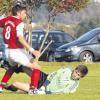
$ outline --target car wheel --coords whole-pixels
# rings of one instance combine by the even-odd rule
[[[55,62],[55,58],[53,53],[51,53],[50,55],[49,53],[48,60],[50,62]]]
[[[94,58],[93,59],[93,54],[92,53],[88,51],[85,51],[81,53],[79,59],[80,61],[85,62],[93,62]]]

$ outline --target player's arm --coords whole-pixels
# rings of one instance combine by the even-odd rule
[[[69,83],[69,85],[65,88],[63,89],[63,93],[72,93],[76,92],[77,89],[79,85],[79,82],[78,81],[74,83],[72,84],[73,83]]]
[[[4,22],[2,18],[0,21],[0,28],[2,26]]]
[[[0,27],[3,27],[5,22],[7,18],[4,18],[0,20]]]
[[[23,36],[19,36],[18,38],[20,43],[27,49],[34,55],[37,57],[40,55],[39,51],[35,50],[28,44]]]
[[[40,55],[40,52],[36,50],[33,49],[27,42],[24,37],[23,33],[24,23],[22,23],[18,25],[16,31],[17,29],[17,36],[20,43],[28,50],[34,55],[37,57],[41,56]]]

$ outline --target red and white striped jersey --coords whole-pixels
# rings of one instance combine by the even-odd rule
[[[12,16],[9,16],[5,18],[0,20],[0,26],[3,26],[4,27],[3,32],[4,41],[8,48],[15,49],[20,48],[24,48],[22,44],[18,41],[17,28],[17,26],[21,24],[23,22],[21,20],[17,18]],[[23,30],[24,32],[24,29]]]

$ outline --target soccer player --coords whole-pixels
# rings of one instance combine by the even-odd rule
[[[88,72],[88,68],[84,65],[79,65],[74,69],[73,70],[69,67],[62,68],[52,73],[47,76],[46,75],[45,83],[44,80],[43,82],[44,78],[41,78],[39,84],[42,84],[42,86],[41,88],[34,92],[37,94],[55,94],[70,93],[74,93],[77,89],[79,85],[79,80],[85,76],[86,76]],[[20,82],[17,82],[13,83],[10,87],[9,85],[8,90],[12,90],[16,88],[17,89],[18,89],[28,92],[30,87],[30,85],[25,83]],[[42,80],[42,83],[41,82]],[[11,88],[12,87],[14,88]]]
[[[0,20],[0,26],[3,26],[3,36],[6,48],[5,51],[7,60],[8,60],[11,66],[16,66],[16,67],[13,67],[8,70],[7,71],[1,81],[0,87],[0,91],[2,91],[5,85],[11,77],[14,71],[12,71],[16,69],[18,63],[19,64],[20,64],[27,67],[28,68],[32,69],[31,82],[30,86],[30,90],[29,93],[34,93],[30,91],[32,91],[36,88],[37,88],[38,83],[40,76],[40,70],[41,66],[36,62],[35,61],[33,62],[30,61],[32,57],[33,54],[35,57],[39,57],[40,56],[40,52],[36,50],[33,49],[26,41],[24,37],[24,25],[23,21],[26,17],[27,16],[26,7],[21,6],[19,5],[15,5],[12,9],[12,15],[14,16],[9,16],[5,18]],[[24,47],[25,48],[30,51],[31,54],[29,54],[25,51]]]

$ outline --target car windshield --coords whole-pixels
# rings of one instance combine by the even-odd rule
[[[56,34],[55,36],[54,34],[53,40],[58,43],[62,43],[63,41],[64,40],[62,35],[60,34]]]
[[[81,36],[77,39],[75,40],[78,41],[87,41],[91,39],[96,35],[99,33],[100,33],[100,29],[98,28],[99,29],[94,29],[88,32]]]
[[[73,37],[68,34],[64,33],[59,34],[61,33],[55,33],[53,37],[51,38],[57,43],[68,43],[74,40],[75,39],[71,38]]]
[[[47,39],[47,42],[49,40],[50,42],[51,38],[54,42],[59,43],[68,43],[74,40],[73,37],[68,34],[64,33],[60,33],[54,32],[56,33],[52,32],[49,32]],[[37,32],[34,31],[32,35],[32,42],[35,43],[42,43],[43,40],[45,35],[45,32],[39,32],[35,31]]]
[[[64,40],[63,40],[65,43],[69,42],[68,43],[73,41],[75,39],[71,36],[66,34],[64,36]]]
[[[40,32],[41,33],[37,32],[39,33],[35,32],[32,34],[32,42],[35,43],[41,43],[43,41],[44,35],[44,34]]]

